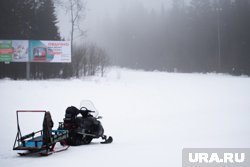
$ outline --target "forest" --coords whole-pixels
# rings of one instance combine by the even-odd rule
[[[110,53],[116,65],[138,69],[167,71],[172,72],[200,72],[205,73],[210,72],[223,73],[227,73],[235,75],[250,74],[250,0],[192,0],[188,1],[180,0],[173,0],[171,8],[161,5],[160,10],[150,10],[144,7],[142,3],[138,3],[132,6],[123,8],[115,19],[106,18],[100,26],[102,29],[97,36],[101,37],[102,42],[105,47],[110,48]]]
[[[100,30],[94,35],[98,36],[98,43],[101,43],[102,48],[94,43],[79,42],[73,44],[74,48],[74,52],[72,52],[72,63],[65,64],[57,63],[31,63],[31,77],[35,79],[81,77],[81,76],[101,74],[103,77],[105,70],[105,66],[112,65],[137,69],[166,71],[171,72],[198,72],[205,73],[209,72],[222,73],[226,73],[234,75],[250,75],[250,0],[172,0],[171,6],[167,7],[162,4],[160,10],[151,10],[147,9],[139,2],[135,5],[120,10],[118,16],[113,19],[107,18],[99,24]],[[55,11],[55,1],[49,0],[25,0],[21,1],[11,0],[2,0],[0,3],[0,39],[4,39],[64,40],[61,36],[57,26],[58,21]],[[12,63],[0,62],[0,78],[8,77],[16,79],[25,78],[26,63]],[[75,2],[78,0],[68,0],[68,2]]]

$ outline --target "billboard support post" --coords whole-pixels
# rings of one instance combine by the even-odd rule
[[[26,62],[26,79],[29,80],[30,80],[30,62]]]

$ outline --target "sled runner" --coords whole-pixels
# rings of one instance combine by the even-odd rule
[[[53,124],[52,118],[51,117],[50,112],[46,111],[30,110],[18,110],[20,111],[16,111],[17,121],[17,133],[13,148],[13,150],[22,150],[27,152],[17,153],[21,156],[31,154],[38,153],[42,155],[48,155],[52,153],[61,151],[65,150],[69,147],[66,143],[65,141],[68,137],[68,130],[52,130]],[[33,132],[29,134],[22,136],[22,135],[19,122],[19,114],[20,112],[31,113],[29,112],[36,113],[44,113],[44,116],[42,130],[36,131],[38,132]],[[56,144],[56,143],[60,142],[63,147],[59,150],[55,150],[54,148]]]

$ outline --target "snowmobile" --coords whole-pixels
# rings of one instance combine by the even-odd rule
[[[104,130],[102,125],[100,121],[99,120],[103,117],[99,116],[98,117],[98,112],[91,101],[87,101],[85,100],[81,102],[80,107],[79,109],[73,106],[71,106],[66,109],[64,121],[59,123],[59,127],[58,130],[66,130],[69,132],[69,136],[66,140],[67,145],[75,146],[89,144],[93,139],[102,138],[103,141],[100,143],[105,144],[112,143],[113,139],[110,135],[108,138],[105,134],[104,136]]]

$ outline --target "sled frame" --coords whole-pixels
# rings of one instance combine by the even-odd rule
[[[45,142],[43,139],[43,135],[44,129],[34,132],[31,133],[23,136],[21,132],[19,120],[19,113],[23,112],[28,113],[32,112],[33,113],[42,113],[46,114],[47,111],[43,110],[18,110],[16,111],[17,125],[17,133],[13,147],[13,150],[24,150],[28,152],[22,153],[17,153],[22,156],[36,153],[40,153],[42,155],[49,155],[52,153],[62,151],[68,149],[69,146],[66,144],[65,139],[68,138],[68,131],[66,130],[53,130],[49,131],[50,135],[51,133],[50,142]],[[63,145],[63,149],[62,149],[58,151],[54,150],[54,148],[57,142],[59,142]]]

